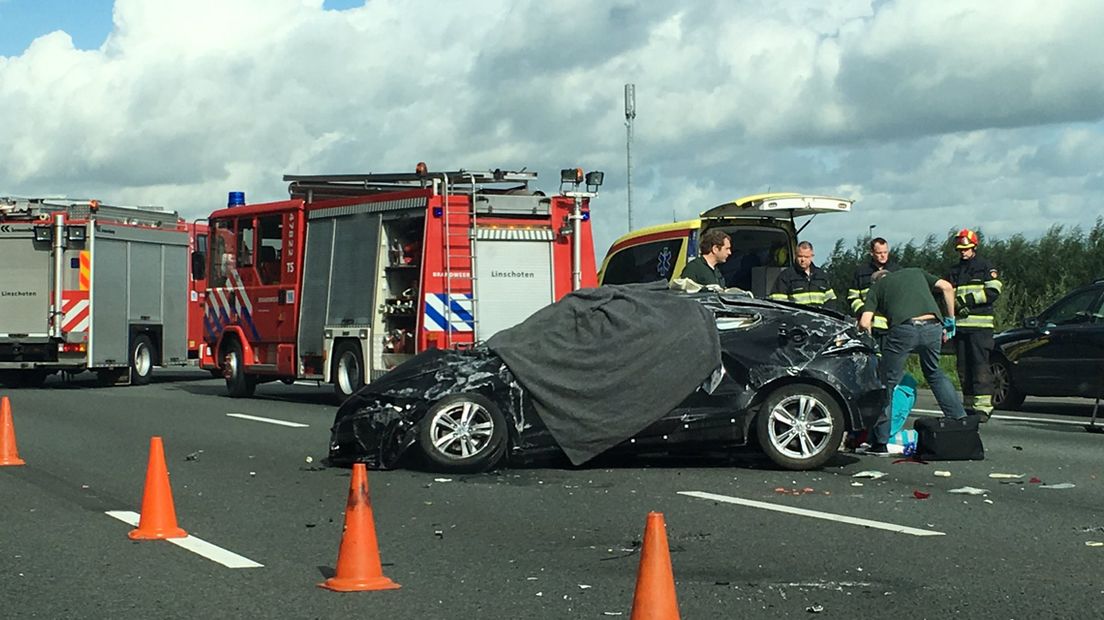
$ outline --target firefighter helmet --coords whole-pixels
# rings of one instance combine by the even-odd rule
[[[963,228],[956,235],[956,249],[959,250],[970,249],[975,248],[978,244],[978,237],[975,231]]]

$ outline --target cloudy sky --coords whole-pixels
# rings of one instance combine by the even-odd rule
[[[1104,143],[1104,4],[1096,0],[991,0],[934,2],[926,0],[733,0],[672,2],[568,0],[438,1],[340,0],[0,0],[0,195],[97,197],[118,204],[161,204],[194,218],[224,204],[229,190],[244,190],[250,202],[286,197],[282,174],[410,171],[418,160],[435,169],[523,168],[540,172],[542,189],[555,190],[559,168],[578,166],[607,172],[602,194],[593,205],[598,256],[627,228],[624,83],[636,84],[633,196],[634,228],[684,218],[735,197],[770,190],[830,194],[856,199],[853,214],[818,217],[805,234],[825,256],[835,239],[863,237],[871,224],[894,243],[969,225],[998,238],[1021,232],[1031,238],[1053,224],[1090,226],[1102,210]]]

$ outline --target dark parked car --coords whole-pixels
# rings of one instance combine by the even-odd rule
[[[457,472],[486,470],[505,463],[522,464],[564,454],[576,465],[606,453],[665,453],[744,446],[754,439],[776,465],[789,469],[819,468],[838,451],[844,431],[860,429],[878,411],[884,391],[877,376],[873,342],[836,313],[724,293],[681,293],[650,285],[626,285],[579,291],[544,309],[520,325],[495,335],[484,345],[468,351],[430,351],[417,356],[360,390],[339,407],[332,430],[330,463],[340,465],[360,460],[375,468],[393,468],[416,453],[434,470]]]
[[[992,362],[994,381],[994,407],[1013,411],[1021,406],[1026,396],[1067,396],[1096,398],[1104,392],[1104,278],[1087,286],[1076,289],[1052,305],[1038,316],[1025,319],[1022,326],[995,335]]]

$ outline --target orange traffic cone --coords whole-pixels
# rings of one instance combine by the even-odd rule
[[[383,575],[373,517],[365,463],[356,463],[353,467],[350,487],[345,514],[344,528],[335,575],[318,586],[340,592],[397,589],[401,586]]]
[[[11,466],[24,465],[26,462],[19,457],[17,447],[9,397],[5,396],[0,399],[0,466]]]
[[[647,519],[631,616],[631,620],[676,620],[680,618],[676,596],[674,580],[667,539],[665,521],[662,513],[650,512]]]
[[[162,438],[154,435],[150,442],[150,450],[140,518],[138,528],[128,533],[129,538],[136,540],[149,540],[187,537],[187,533],[177,525],[175,511],[164,454]]]

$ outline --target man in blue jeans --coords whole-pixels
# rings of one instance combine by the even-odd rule
[[[882,379],[886,387],[885,407],[871,429],[869,454],[887,455],[893,392],[903,376],[906,361],[910,353],[918,353],[923,373],[944,415],[956,419],[966,417],[962,402],[950,380],[939,366],[941,343],[954,335],[954,288],[951,283],[918,268],[907,268],[892,272],[882,270],[873,274],[872,281],[859,322],[860,328],[870,333],[875,313],[886,316],[889,328],[883,340],[880,367]],[[943,314],[933,294],[936,290],[941,294],[947,313]]]

